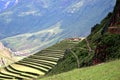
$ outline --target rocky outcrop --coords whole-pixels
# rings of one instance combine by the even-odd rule
[[[120,24],[120,0],[117,0],[115,8],[111,17],[110,24],[110,26],[112,26]]]
[[[110,25],[108,29],[108,33],[109,32],[113,34],[120,34],[120,0],[117,0],[116,5],[110,20]]]
[[[120,27],[114,26],[108,28],[108,32],[112,33],[113,34],[120,34]]]
[[[14,60],[13,59],[11,50],[7,48],[0,42],[0,67],[3,66],[5,66],[13,62]]]
[[[95,55],[92,63],[94,64],[98,64],[104,62],[107,56],[107,53],[103,52],[107,49],[107,46],[105,45],[98,45],[95,50]]]

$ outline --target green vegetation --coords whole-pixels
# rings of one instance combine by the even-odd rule
[[[82,41],[80,42],[76,42],[69,40],[64,40],[48,48],[43,50],[20,61],[10,65],[0,70],[0,79],[30,79],[43,78],[43,79],[40,80],[119,80],[120,70],[119,72],[120,64],[120,60],[118,60],[116,59],[120,59],[120,35],[118,34],[113,34],[108,31],[108,29],[110,26],[112,24],[118,21],[115,20],[116,14],[116,10],[114,10],[113,13],[109,13],[106,18],[102,20],[100,24],[96,24],[91,30],[91,34]],[[105,64],[102,62],[106,62],[113,61],[111,60],[117,60],[109,63],[107,63]],[[95,65],[93,64],[100,64],[96,66],[90,67],[91,65]],[[52,77],[49,77],[47,76],[51,76],[52,75],[56,75]],[[115,7],[115,9],[118,9],[120,7]],[[83,69],[75,69],[77,68],[81,68]],[[49,78],[45,78],[45,79],[42,77],[47,77]],[[84,67],[88,67],[86,68],[82,68]],[[104,64],[101,64],[99,63],[103,63]],[[114,21],[111,20],[114,19]],[[62,73],[64,73],[63,74],[59,74]],[[74,71],[69,71],[72,70]],[[67,72],[65,73],[62,72]],[[116,0],[118,1],[120,0]]]
[[[70,52],[68,47],[66,51],[65,50],[65,54],[64,58],[63,58],[59,60],[57,65],[49,72],[48,71],[47,76],[50,75],[58,74],[64,72],[77,68],[78,68],[78,64],[76,58],[71,51],[73,51],[79,59],[79,66],[81,67],[85,66],[89,66],[91,62],[93,56],[93,52],[89,52],[87,48],[85,40],[81,41],[83,42],[79,42],[79,44],[76,44],[75,47],[72,48]]]
[[[113,60],[118,59],[120,58],[120,45],[119,47],[120,41],[120,35],[118,34],[112,34],[108,32],[108,29],[109,27],[112,22],[112,18],[115,13],[116,15],[115,11],[115,9],[113,13],[109,13],[106,18],[103,19],[100,24],[96,24],[91,30],[91,34],[86,38],[87,40],[88,41],[84,40],[83,41],[78,43],[77,45],[76,43],[76,46],[70,49],[71,50],[76,54],[79,59],[79,66],[81,67],[85,67],[90,66],[94,64],[99,64],[99,63]],[[63,59],[59,60],[58,64],[49,72],[48,71],[47,75],[44,77],[49,76],[62,73],[62,72],[66,72],[72,70],[76,68],[78,68],[78,64],[74,55],[69,51],[69,49],[64,53],[66,53]],[[89,47],[93,50],[91,51],[90,51],[87,44],[89,43]]]
[[[115,60],[117,61],[113,61],[108,63],[102,63],[102,64],[90,67],[83,68],[79,69],[77,69],[64,73],[52,76],[46,78],[38,79],[41,80],[119,80],[120,78],[119,74],[120,76],[120,68],[119,70],[120,66],[120,60]]]
[[[71,50],[76,54],[79,59],[79,65],[80,67],[84,67],[93,65],[93,62],[96,57],[99,61],[100,58],[101,62],[103,62],[115,59],[119,59],[120,57],[120,45],[119,47],[120,41],[119,42],[120,38],[120,35],[118,34],[112,34],[107,32],[107,28],[109,27],[111,16],[113,14],[109,13],[107,17],[101,21],[101,23],[96,25],[92,28],[91,33],[87,38],[88,42],[89,42],[90,46],[92,49],[91,53],[88,49],[86,40],[84,40],[81,42],[80,42],[73,47],[72,48]],[[63,73],[61,72],[66,72],[74,69],[78,67],[77,64],[78,66],[75,56],[68,50],[64,53],[66,53],[63,59],[60,59],[57,65],[49,72],[48,72],[46,76],[48,76]],[[96,48],[100,46],[102,47],[99,49],[98,50],[99,52],[99,54],[96,54]],[[99,50],[100,50],[105,47],[103,46],[106,45],[107,45],[107,48],[103,49],[102,52],[100,51]]]
[[[104,46],[108,47],[104,50],[100,52],[103,53],[107,55],[106,58],[106,60],[117,59],[119,59],[120,57],[120,44],[119,46],[120,42],[120,35],[107,33],[103,35],[100,42],[97,44],[100,46]]]
[[[8,66],[4,68],[1,68],[0,71],[0,80],[3,79],[26,79],[30,80],[31,79],[35,79],[39,77],[42,77],[44,75],[54,67],[55,67],[55,66],[59,60],[60,59],[62,59],[65,54],[66,53],[64,53],[67,48],[75,47],[74,46],[78,43],[76,42],[69,41],[63,40],[65,41],[62,41],[52,46],[37,53],[28,57],[23,59],[23,60],[16,62],[15,63]]]
[[[77,43],[79,44],[75,44],[77,45],[71,49],[74,53],[78,56],[80,64],[79,62],[79,66],[82,67],[83,67],[92,65],[92,61],[94,57],[95,51],[98,41],[102,36],[101,34],[105,26],[106,27],[108,24],[108,20],[109,22],[110,16],[112,14],[110,14],[102,21],[101,22],[101,23],[96,25],[92,28],[91,33],[87,38],[91,48],[92,48],[93,51],[89,52],[87,45],[87,44],[86,40],[82,40],[84,41]],[[69,51],[64,52],[66,53],[63,59],[59,60],[58,64],[48,73],[47,72],[47,76],[50,75],[58,74],[64,72],[66,72],[73,69],[77,68],[77,64],[76,59],[73,54]]]

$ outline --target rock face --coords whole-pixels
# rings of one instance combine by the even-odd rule
[[[0,41],[0,67],[3,66],[5,66],[13,62],[14,61],[12,57],[12,53],[10,49],[6,48]]]
[[[114,14],[112,15],[110,23],[111,23],[110,26],[113,26],[118,25],[116,26],[120,25],[120,0],[116,0],[118,1],[115,3],[117,3],[115,9],[114,10]]]
[[[110,27],[108,28],[108,32],[109,32],[113,34],[120,34],[120,27],[115,26],[117,27],[112,26],[114,27]]]
[[[119,6],[120,2],[119,0],[118,0],[113,14],[110,21],[110,27],[108,28],[108,32],[112,33],[113,34],[120,34],[120,4]]]
[[[95,50],[95,55],[93,60],[93,64],[98,64],[104,62],[105,62],[105,61],[108,57],[109,56],[113,55],[111,56],[113,57],[115,55],[115,51],[118,51],[116,50],[120,48],[115,48],[118,46],[119,42],[120,41],[116,41],[120,39],[119,35],[120,33],[120,0],[117,0],[116,5],[112,14],[110,17],[110,23],[109,21],[110,24],[108,26],[108,32],[112,34],[110,36],[110,34],[104,37],[100,38],[100,41],[99,42],[103,43],[101,44],[97,44],[97,46]],[[116,38],[114,34],[118,35],[117,36]],[[112,51],[113,51],[114,54],[112,54]],[[118,52],[119,54],[119,51]]]

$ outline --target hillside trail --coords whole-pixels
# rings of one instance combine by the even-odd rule
[[[75,52],[73,52],[70,48],[69,50],[73,55],[76,59],[77,63],[77,67],[80,68],[80,64],[79,59]],[[93,51],[91,47],[90,48],[90,44],[87,38],[85,38],[85,39],[87,46],[88,49],[90,53],[91,52]],[[85,50],[85,49],[81,47],[80,49]]]
[[[90,53],[91,52],[93,51],[91,47],[90,48],[90,44],[87,38],[85,38],[86,44],[87,42],[87,47]]]
[[[73,52],[70,48],[69,50],[73,55],[76,59],[77,63],[77,67],[80,68],[80,62],[78,57],[75,52]],[[85,38],[86,44],[90,54],[92,51],[93,51],[91,47],[90,48],[90,44],[87,38]],[[80,49],[85,50],[87,49],[80,47],[79,46]]]

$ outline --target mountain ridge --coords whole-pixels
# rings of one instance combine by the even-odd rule
[[[63,36],[62,35],[58,37],[55,37],[57,36],[64,30],[60,28],[61,25],[59,21],[58,23],[57,23],[53,26],[52,26],[48,29],[33,33],[28,33],[21,35],[19,35],[12,37],[7,38],[2,40],[3,43],[7,46],[12,48],[13,49],[15,50],[13,51],[23,51],[25,53],[32,53],[34,51],[39,50],[44,48],[44,46],[50,46],[50,44],[53,44],[59,41],[60,38],[58,38]],[[30,49],[32,49],[34,50],[30,51]],[[34,49],[36,46],[37,49]],[[16,44],[18,45],[16,48]],[[14,43],[13,41],[14,39]],[[23,41],[25,42],[22,42]],[[25,46],[22,46],[23,45]],[[14,47],[11,47],[12,46]],[[40,47],[42,48],[39,48]]]
[[[40,47],[40,45],[45,48],[50,44],[52,45],[53,44],[57,42],[66,38],[75,37],[84,37],[90,34],[90,29],[95,23],[99,23],[100,21],[107,13],[112,11],[115,3],[115,0],[92,1],[86,0],[87,1],[81,0],[82,1],[76,0],[70,0],[72,1],[66,0],[56,1],[40,0],[35,0],[37,1],[32,0],[31,2],[23,1],[19,1],[19,3],[13,7],[8,8],[5,12],[0,13],[0,38],[1,36],[0,41],[2,41],[4,45],[10,48],[14,51],[15,50],[19,51],[22,49],[24,49],[33,45],[33,47],[38,49],[39,46],[39,50],[44,49]],[[40,38],[33,36],[27,39],[26,39],[22,37],[22,40],[19,36],[19,38],[15,37],[18,35],[22,35],[24,36],[29,33],[34,33],[48,29],[52,26],[55,26],[58,22],[60,25],[60,27],[63,31],[58,34],[59,35],[53,36],[56,34],[53,34],[49,35],[45,33],[48,39],[53,41],[49,42],[47,40],[47,44],[43,45],[39,44],[39,45],[36,44],[42,41],[44,43],[46,43],[45,39],[45,36],[43,35],[39,35]],[[31,48],[30,51],[34,53],[35,50]],[[34,40],[35,38],[36,42],[34,44]],[[28,50],[26,49],[27,52],[29,52],[29,48]],[[27,47],[24,47],[24,43],[25,45]],[[13,39],[10,38],[13,37]],[[40,5],[37,4],[42,4]],[[103,3],[104,1],[104,5]]]
[[[64,57],[64,58],[57,62],[59,63],[48,73],[47,74],[46,76],[49,76],[58,74],[72,70],[76,68],[82,68],[83,67],[95,65],[106,62],[111,61],[118,59],[120,59],[120,40],[119,42],[120,38],[120,34],[118,32],[117,34],[115,33],[109,32],[109,28],[110,28],[112,23],[114,22],[115,23],[111,26],[115,26],[117,28],[113,31],[118,31],[119,29],[120,16],[118,15],[120,15],[119,11],[120,7],[119,8],[120,0],[117,0],[115,7],[114,6],[114,11],[108,14],[100,23],[101,24],[97,24],[95,25],[91,28],[91,32],[90,35],[87,36],[86,39],[85,39],[81,42],[79,42],[76,46],[71,49],[66,51],[67,54]],[[72,55],[73,53],[77,55],[78,59],[77,59]],[[79,67],[78,66],[79,64]]]

